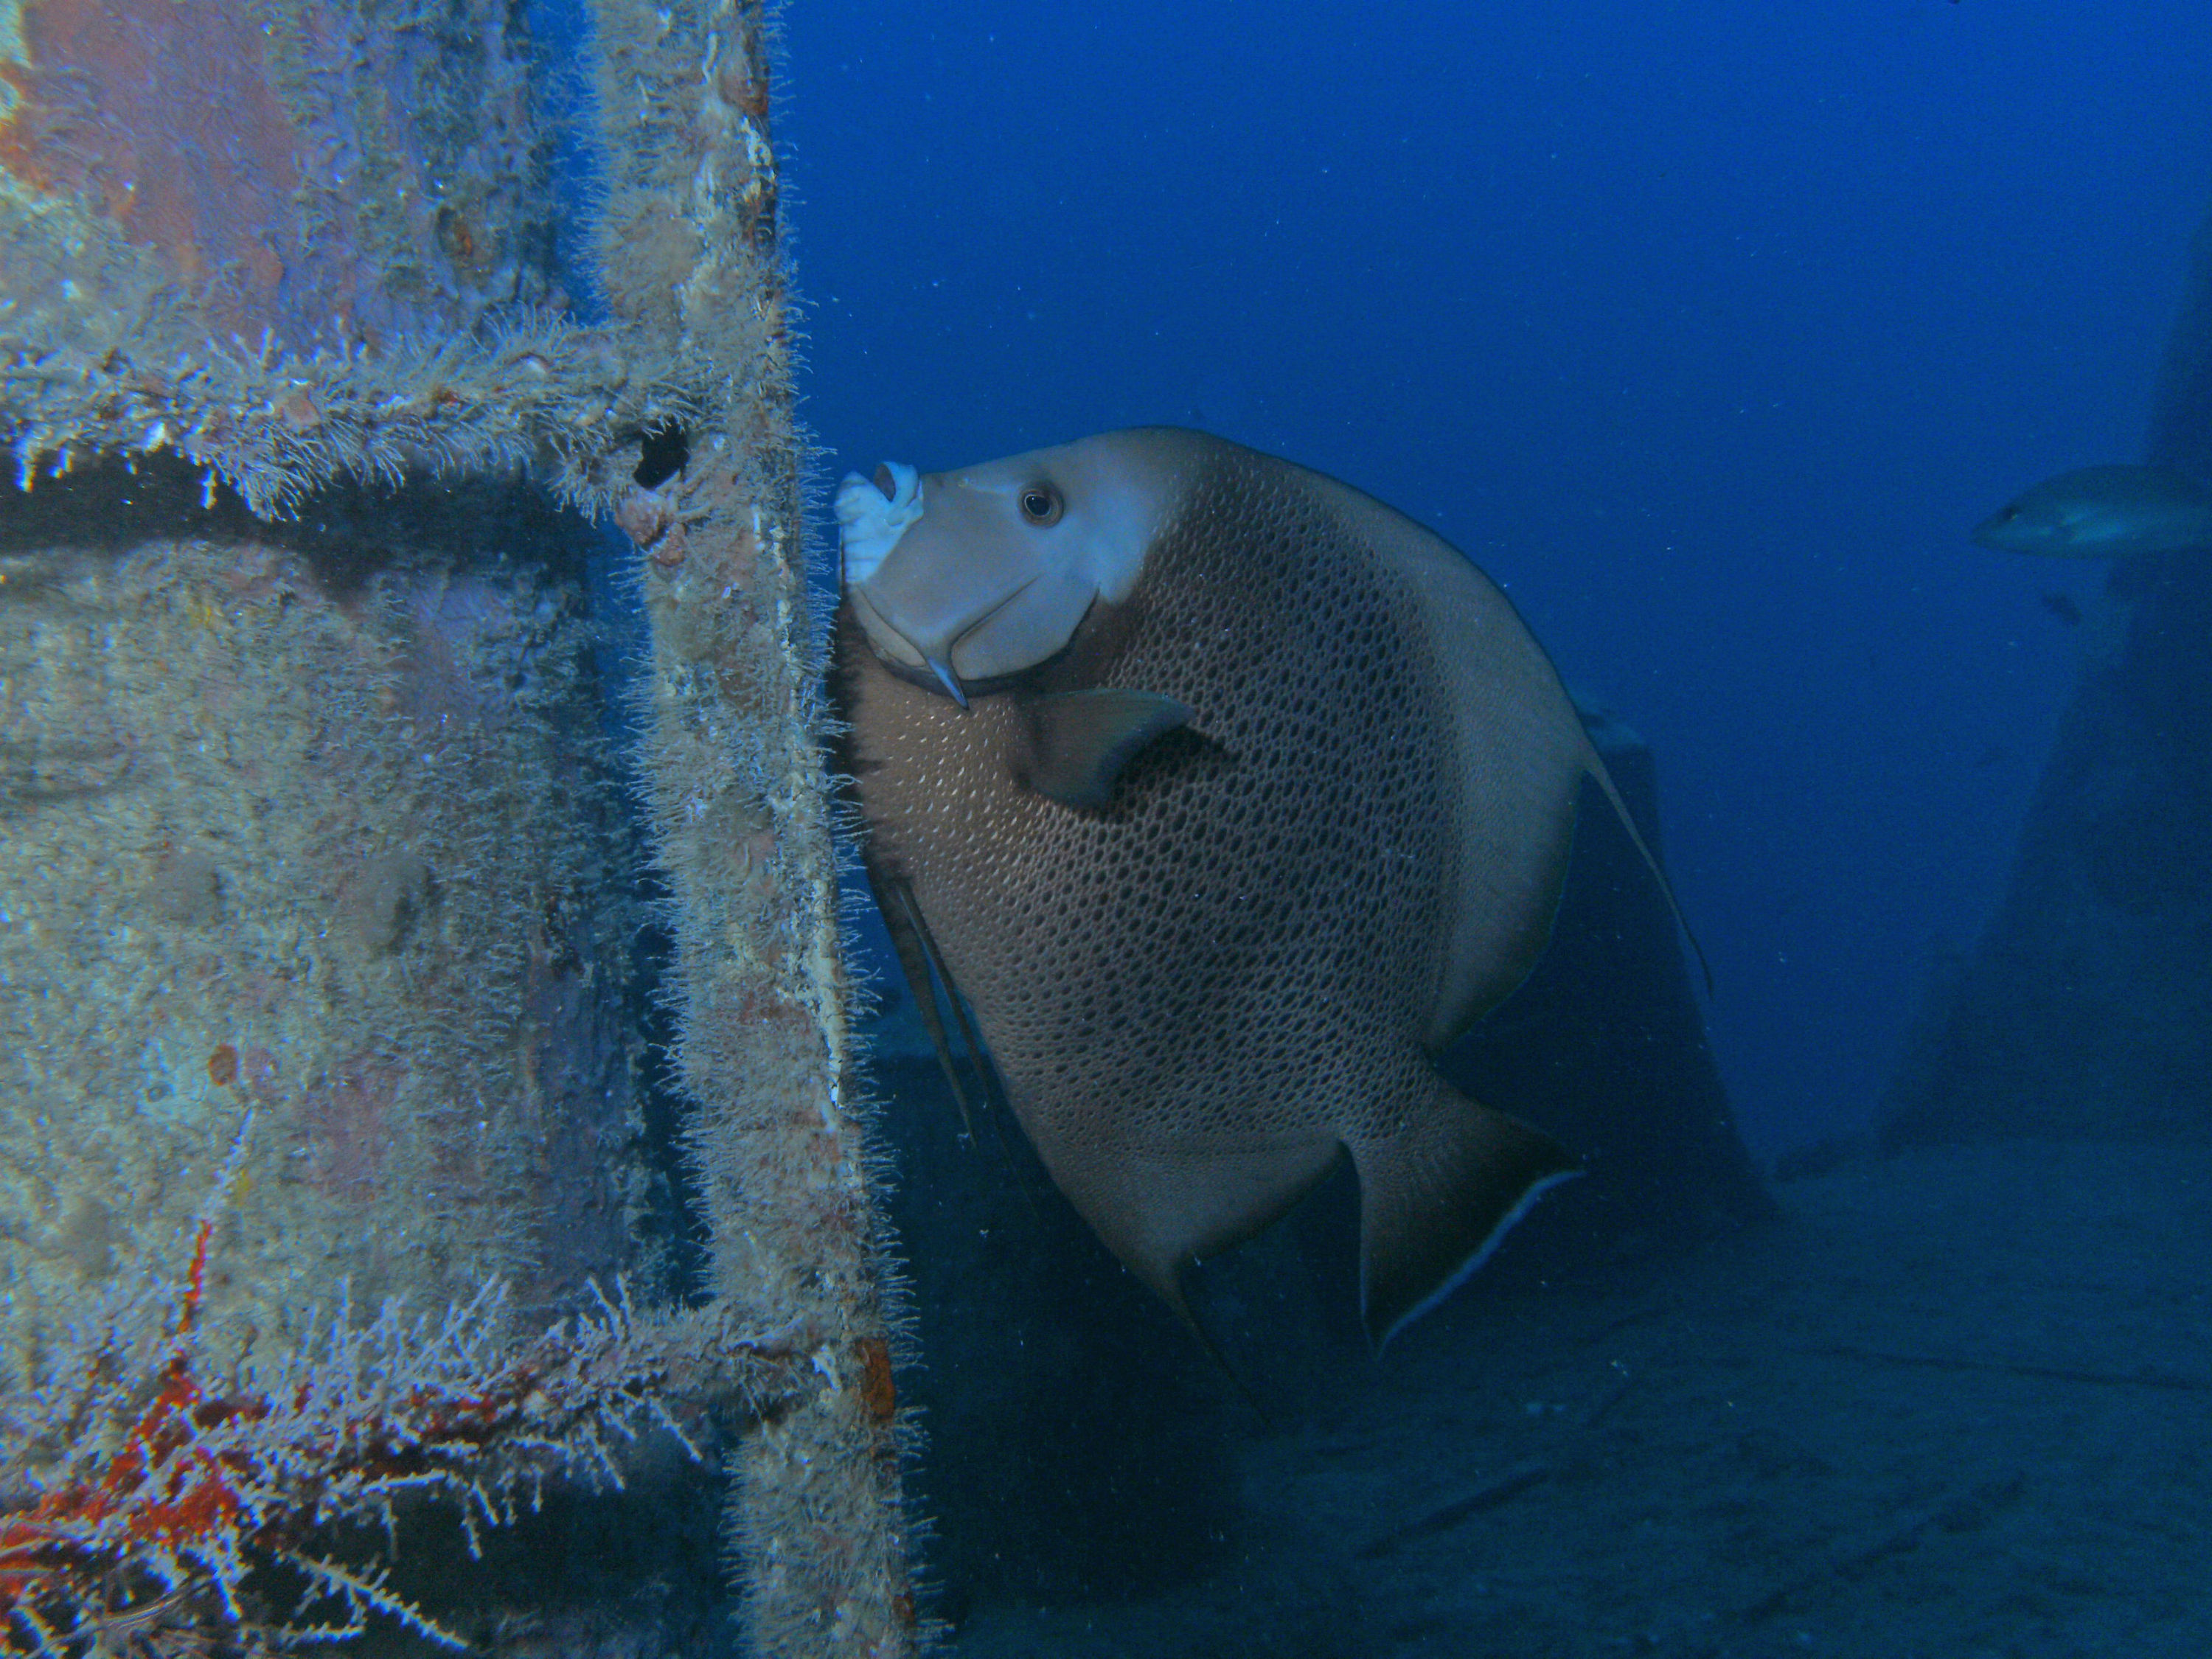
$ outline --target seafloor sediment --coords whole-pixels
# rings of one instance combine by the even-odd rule
[[[1680,1659],[1815,1655],[1892,1659],[2212,1652],[2203,1540],[2212,1532],[2212,1462],[2203,1431],[2212,1386],[2212,1300],[2204,1270],[2212,1224],[2212,1151],[2019,1141],[1911,1152],[1783,1186],[1778,1223],[1707,1244],[1688,1260],[1597,1271],[1547,1289],[1464,1293],[1374,1363],[1342,1352],[1260,1387],[1263,1403],[1294,1402],[1272,1429],[1232,1406],[1231,1496],[1214,1504],[1218,1547],[1172,1583],[1118,1599],[1105,1583],[1058,1595],[975,1599],[952,1645],[966,1659],[1049,1652],[1073,1659],[1451,1659],[1654,1654]]]

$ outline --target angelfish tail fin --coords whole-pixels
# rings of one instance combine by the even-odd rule
[[[1508,1231],[1549,1188],[1581,1172],[1577,1162],[1559,1143],[1518,1119],[1469,1101],[1437,1078],[1433,1094],[1389,1134],[1348,1141],[1360,1185],[1362,1313],[1378,1352],[1407,1323],[1435,1306],[1486,1261]]]
[[[1661,864],[1639,829],[1595,744],[1589,744],[1586,760],[1586,771],[1605,796],[1642,860],[1653,877],[1675,923],[1687,942],[1699,968],[1708,996],[1713,994],[1714,981],[1709,961],[1678,902],[1671,884]]]

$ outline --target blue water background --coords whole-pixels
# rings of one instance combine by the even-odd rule
[[[1434,526],[1503,582],[1574,686],[1616,708],[1657,750],[1669,866],[1717,975],[1713,1037],[1749,1139],[1767,1152],[1865,1121],[1941,954],[1967,947],[2002,892],[2024,810],[2074,678],[2076,641],[2039,597],[2062,589],[2087,605],[2102,573],[1985,553],[1966,532],[2018,488],[2063,467],[2136,456],[2191,234],[2212,197],[2212,6],[1924,0],[1514,5],[950,4],[890,8],[809,2],[789,9],[781,138],[810,334],[805,413],[839,469],[892,458],[948,467],[1135,422],[1194,423],[1343,477]]]

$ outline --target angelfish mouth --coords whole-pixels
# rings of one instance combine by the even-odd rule
[[[924,488],[917,470],[910,465],[888,462],[879,465],[872,478],[849,472],[841,483],[833,501],[840,528],[841,585],[847,587],[868,581],[925,509]]]
[[[964,710],[969,707],[968,699],[957,678],[946,660],[922,653],[923,659],[955,703]],[[896,507],[899,499],[899,482],[887,462],[878,465],[871,480],[889,503]]]
[[[963,709],[969,706],[966,694],[945,655],[934,654],[919,645],[866,597],[866,586],[907,532],[926,510],[922,483],[915,467],[884,461],[870,477],[848,472],[837,490],[834,505],[840,526],[840,585],[884,630],[895,636],[929,669],[942,689]]]

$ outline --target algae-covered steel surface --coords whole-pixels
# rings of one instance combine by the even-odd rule
[[[635,336],[665,341],[674,362],[700,365],[724,398],[687,428],[687,464],[652,489],[638,484],[616,514],[641,550],[653,639],[649,696],[649,817],[674,898],[683,1081],[699,1108],[690,1133],[702,1179],[717,1297],[797,1333],[820,1385],[739,1449],[735,1534],[753,1644],[761,1652],[886,1654],[908,1650],[917,1637],[898,1465],[903,1428],[893,1375],[902,1334],[888,1311],[887,1233],[874,1193],[879,1173],[852,1053],[840,944],[819,672],[823,641],[805,579],[788,339],[776,248],[776,198],[761,9],[731,3],[678,13],[611,0],[601,8],[601,120],[633,142],[610,145],[599,253],[610,302]]]
[[[21,483],[88,453],[174,450],[265,513],[295,510],[309,492],[347,474],[392,483],[427,466],[464,471],[526,462],[584,470],[641,425],[683,415],[700,393],[656,341],[580,324],[560,259],[546,88],[574,67],[546,63],[503,5],[256,3],[180,7],[162,0],[9,0],[0,29],[0,239],[8,248],[6,292],[0,299],[0,396]]]
[[[624,948],[606,894],[625,853],[588,699],[588,663],[574,586],[522,561],[387,544],[373,571],[347,572],[331,544],[298,546],[234,520],[113,544],[96,527],[124,500],[192,487],[112,467],[88,471],[12,514],[0,615],[0,1256],[7,1278],[5,1382],[20,1387],[85,1291],[128,1268],[179,1265],[176,1245],[251,1114],[239,1205],[216,1259],[218,1301],[262,1340],[289,1340],[342,1279],[368,1306],[390,1292],[465,1297],[489,1276],[529,1281],[542,1304],[580,1276],[632,1267],[627,1218],[641,1171],[626,1142],[627,1052],[611,1025]]]
[[[15,462],[0,519],[0,1376],[15,1431],[0,1471],[0,1646],[184,1650],[295,1638],[303,1623],[516,1652],[902,1653],[923,1639],[909,1586],[896,1328],[866,1113],[852,1073],[804,530],[761,7],[597,4],[580,41],[538,42],[505,5],[9,3],[0,15],[0,428]],[[396,1533],[330,1533],[428,1486],[488,1527],[545,1479],[615,1473],[613,1437],[643,1431],[630,1508],[565,1561],[543,1539],[475,1572],[453,1565],[458,1523],[410,1510]],[[314,1401],[369,1397],[405,1377],[407,1413],[368,1413],[384,1438],[342,1455],[319,1438]],[[611,683],[611,592],[642,597],[648,635],[627,690]],[[681,1294],[699,1240],[689,1315],[604,1304],[618,1278],[643,1304]],[[654,973],[674,1031],[665,1066],[646,1033]],[[588,211],[555,176],[562,149],[589,157]],[[640,957],[654,864],[666,963]],[[730,1510],[717,1517],[697,1470],[727,1471]],[[376,1325],[387,1296],[432,1322]],[[729,1538],[731,1583],[696,1539]]]

